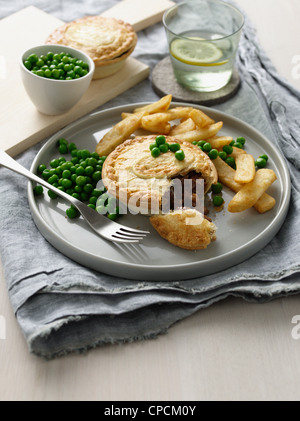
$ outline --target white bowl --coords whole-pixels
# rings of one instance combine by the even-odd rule
[[[27,50],[23,53],[20,59],[20,64],[22,80],[26,91],[33,104],[41,113],[49,115],[58,115],[66,112],[72,108],[81,98],[87,90],[93,77],[95,66],[93,60],[86,54],[79,50],[63,45],[53,45],[48,44],[34,47]],[[84,61],[88,64],[89,68],[88,74],[77,79],[67,80],[62,80],[52,79],[36,75],[25,67],[24,62],[30,54],[35,54],[39,57],[46,54],[50,51],[56,53],[66,52],[74,57]]]

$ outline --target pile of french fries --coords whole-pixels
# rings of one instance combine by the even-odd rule
[[[233,137],[218,135],[223,126],[223,121],[216,122],[202,111],[192,107],[178,107],[170,108],[173,95],[166,95],[156,102],[145,106],[134,109],[132,113],[121,113],[122,120],[110,129],[97,144],[96,151],[100,156],[107,155],[139,129],[143,129],[148,132],[176,137],[177,139],[191,143],[196,141],[205,140],[211,144],[212,148],[219,150],[232,142]],[[256,170],[254,158],[243,149],[233,147],[232,155],[235,159],[237,169],[234,169],[219,157],[213,160],[218,173],[219,181],[235,193],[228,205],[228,212],[240,212],[253,207],[261,214],[272,209],[276,202],[274,198],[265,192],[277,178],[273,170],[265,168]]]

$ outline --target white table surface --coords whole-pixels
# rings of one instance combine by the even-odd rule
[[[47,362],[30,354],[16,321],[7,295],[4,276],[0,265],[0,320],[5,322],[7,339],[0,339],[0,400],[97,400],[101,401],[134,400],[165,400],[169,401],[192,400],[300,400],[300,340],[292,338],[292,318],[300,313],[300,295],[278,299],[266,304],[247,303],[240,299],[228,298],[174,325],[167,334],[153,340],[117,346],[107,346],[93,350],[83,356],[73,355]],[[260,42],[280,73],[300,90],[300,70],[295,63],[300,55],[300,28],[299,24],[300,0],[235,0],[256,25]]]

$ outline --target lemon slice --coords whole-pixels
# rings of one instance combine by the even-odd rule
[[[208,41],[203,41],[200,37],[201,42],[198,43],[194,41],[197,38],[191,38],[191,42],[187,39],[175,39],[171,44],[170,52],[176,59],[187,64],[196,65],[217,65],[224,64],[224,60],[222,63],[216,63],[223,55],[222,50],[212,43]]]

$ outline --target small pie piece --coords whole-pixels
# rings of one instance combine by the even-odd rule
[[[95,68],[94,79],[102,78],[110,75],[118,71],[123,65],[126,59],[133,51],[137,42],[137,36],[133,28],[130,24],[114,18],[99,16],[88,16],[83,18],[67,23],[57,29],[47,37],[46,44],[59,44],[72,47],[82,51],[89,55],[93,60],[95,64]]]
[[[156,134],[146,136],[139,136],[126,140],[109,154],[104,163],[102,171],[102,180],[108,192],[129,208],[132,212],[148,215],[166,212],[170,209],[191,206],[186,204],[185,198],[192,199],[194,194],[203,199],[213,183],[217,182],[217,172],[212,162],[200,148],[188,142],[182,141],[170,136],[165,136],[167,144],[179,143],[186,157],[182,160],[177,160],[174,153],[170,150],[161,154],[157,157],[153,157],[149,148],[151,144],[155,142]],[[200,190],[199,184],[203,190],[198,194]],[[196,183],[199,178],[200,183]]]
[[[178,247],[189,250],[196,250],[205,249],[211,242],[216,240],[216,226],[202,215],[195,209],[179,209],[169,213],[151,216],[150,221],[152,225],[161,237],[162,237],[172,244]]]

